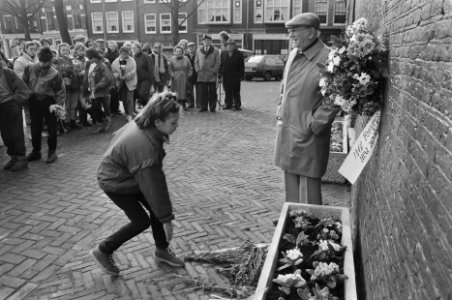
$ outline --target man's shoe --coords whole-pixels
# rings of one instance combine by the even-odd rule
[[[82,127],[82,126],[78,124],[74,121],[73,120],[70,124],[70,128],[73,129],[81,129]]]
[[[154,258],[158,261],[160,261],[176,267],[182,267],[185,265],[183,260],[180,259],[176,257],[175,253],[168,247],[169,248],[163,249],[156,249]]]
[[[199,112],[207,112],[207,109],[200,109]]]
[[[210,112],[215,113],[217,111],[213,109],[214,110],[210,110]]]
[[[17,157],[16,156],[12,156],[11,158],[3,167],[4,170],[10,170],[11,168],[15,163],[17,159]]]
[[[113,256],[111,255],[106,254],[101,251],[100,250],[98,246],[90,251],[90,255],[99,267],[106,273],[113,276],[118,276],[120,271],[120,270],[115,263]]]
[[[49,152],[48,155],[46,162],[47,163],[52,163],[56,161],[58,157],[57,156],[55,151],[51,152]]]
[[[232,109],[232,106],[225,106],[223,109],[227,110]]]
[[[17,157],[16,161],[15,162],[11,167],[10,169],[13,173],[14,172],[29,168],[28,167],[28,162],[25,156],[21,156],[23,157]]]
[[[233,108],[237,111],[241,111],[243,110],[239,107],[235,107]]]
[[[41,152],[37,152],[33,151],[27,155],[26,159],[29,161],[33,161],[40,160],[42,157]]]

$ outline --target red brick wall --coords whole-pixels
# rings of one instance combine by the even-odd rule
[[[387,37],[390,54],[390,75],[377,148],[356,189],[358,197],[357,212],[358,227],[356,245],[358,274],[362,277],[360,299],[374,300],[379,299],[452,299],[452,4],[452,0],[355,0],[355,18],[366,17],[370,22],[370,27]]]

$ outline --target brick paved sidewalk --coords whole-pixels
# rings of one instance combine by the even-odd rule
[[[150,230],[124,245],[117,253],[117,260],[122,270],[120,278],[113,278],[101,272],[87,256],[89,250],[127,221],[125,215],[98,189],[95,173],[99,160],[110,140],[111,134],[90,135],[84,129],[59,137],[59,161],[48,166],[43,161],[32,163],[29,170],[21,173],[0,172],[0,299],[209,299],[202,291],[192,289],[181,279],[174,276],[176,274],[217,283],[225,282],[210,265],[187,263],[186,268],[176,269],[157,264],[151,257],[155,248]],[[177,254],[183,255],[195,250],[215,249],[238,246],[246,239],[259,243],[270,241],[274,230],[271,220],[278,216],[283,200],[282,172],[274,167],[272,162],[274,135],[274,106],[278,93],[279,82],[245,82],[243,88],[244,108],[242,112],[222,111],[215,113],[182,112],[181,125],[166,148],[165,171],[176,215],[174,239],[172,245]],[[323,192],[325,200],[330,205],[348,205],[349,194],[346,187],[338,185],[324,185]],[[115,117],[112,130],[119,128],[124,122],[123,117]],[[4,163],[7,159],[4,148],[0,148],[0,162]]]

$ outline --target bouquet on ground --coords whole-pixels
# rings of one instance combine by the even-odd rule
[[[273,280],[275,284],[266,299],[285,300],[293,299],[306,300],[333,300],[344,299],[344,281],[347,277],[343,273],[344,256],[346,247],[340,244],[342,236],[342,223],[330,217],[320,219],[302,209],[290,211],[286,233],[281,241],[280,248],[279,264]]]
[[[339,37],[333,37],[332,43],[326,64],[319,64],[321,75],[319,85],[326,104],[333,104],[341,106],[342,110],[347,113],[356,112],[362,115],[372,116],[377,110],[381,108],[383,101],[382,93],[383,87],[383,78],[387,76],[387,51],[381,40],[374,35],[367,27],[367,20],[362,18],[348,26],[344,34]]]

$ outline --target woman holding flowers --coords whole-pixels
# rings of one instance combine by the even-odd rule
[[[284,72],[284,79],[282,89],[282,100],[277,112],[277,132],[275,152],[275,165],[284,170],[286,197],[286,201],[316,204],[322,204],[321,191],[321,178],[325,172],[328,161],[331,125],[340,107],[332,105],[326,106],[322,105],[323,98],[321,94],[319,85],[320,73],[316,63],[325,61],[329,51],[319,38],[320,21],[318,16],[312,13],[304,13],[294,17],[286,23],[289,33],[289,37],[295,46],[289,56]]]

